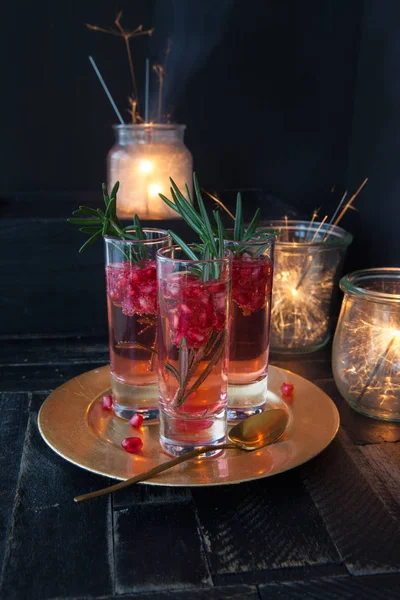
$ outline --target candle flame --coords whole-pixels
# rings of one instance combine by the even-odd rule
[[[140,164],[140,170],[145,173],[150,173],[153,169],[153,165],[151,161],[147,160],[143,160]]]
[[[162,188],[159,184],[153,183],[148,186],[148,192],[149,196],[158,197],[161,192],[162,194]]]

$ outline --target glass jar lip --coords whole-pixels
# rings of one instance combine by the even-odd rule
[[[167,230],[156,228],[148,228],[144,227],[143,230],[144,233],[152,233],[157,232],[163,234],[160,237],[151,239],[138,240],[122,239],[116,236],[105,235],[102,237],[106,240],[110,240],[122,243],[123,244],[129,243],[133,244],[137,244],[139,243],[147,245],[152,244],[158,244],[163,243],[171,240],[170,236]],[[132,224],[132,230],[134,230],[134,226]]]
[[[339,284],[342,291],[350,295],[362,297],[368,300],[373,300],[379,302],[385,302],[400,303],[400,294],[393,294],[386,292],[380,292],[364,288],[359,282],[364,280],[379,279],[398,279],[400,284],[400,268],[392,267],[384,267],[380,268],[376,268],[364,269],[352,272],[342,277]]]
[[[185,124],[170,124],[148,123],[141,124],[115,124],[112,126],[114,130],[118,130],[120,131],[124,130],[141,131],[148,131],[152,130],[161,131],[183,131],[187,128]]]
[[[325,234],[329,233],[331,238],[324,241],[311,241],[297,242],[280,240],[278,236],[275,243],[281,247],[294,249],[311,248],[318,248],[347,247],[353,242],[353,235],[337,225],[315,221],[311,225],[311,221],[289,219],[287,220],[279,219],[269,221],[267,225],[261,225],[257,230],[267,230],[271,229],[278,230],[280,228],[293,231],[300,227],[304,229],[310,228],[310,232],[316,233],[318,229]],[[278,234],[283,232],[276,231]]]
[[[164,248],[159,249],[156,254],[157,258],[160,262],[177,264],[175,263],[190,264],[206,264],[225,263],[233,258],[232,252],[228,249],[224,249],[224,258],[208,259],[200,259],[196,260],[188,258],[173,258],[164,256],[165,253],[170,252],[174,250],[180,250],[183,252],[182,248],[178,245],[171,245],[171,246]],[[189,248],[193,248],[193,244],[188,244]]]

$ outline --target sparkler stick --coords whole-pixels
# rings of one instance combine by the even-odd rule
[[[130,111],[128,112],[131,114],[132,120],[132,124],[136,124],[137,117],[138,117],[136,109],[137,105],[136,101],[133,98],[129,97],[128,100],[131,107]]]
[[[346,204],[342,210],[339,215],[333,223],[333,226],[336,226],[341,220],[349,208],[351,208],[352,204],[358,195],[364,187],[369,179],[367,178],[366,177],[355,193]]]
[[[123,119],[110,93],[106,85],[104,80],[101,75],[99,70],[92,56],[89,56],[89,59],[96,74],[114,110],[121,124],[125,124]]]
[[[365,385],[364,386],[357,399],[360,402],[367,391],[372,382],[390,351],[390,350],[396,339],[397,335],[394,335],[390,341],[387,347],[378,360]]]
[[[294,288],[295,292],[298,290],[308,273],[311,267],[312,263],[312,256],[308,256],[310,257],[307,257],[308,264],[304,269],[299,280]],[[319,232],[321,228],[327,219],[327,215],[326,215],[321,222],[314,235],[311,241],[311,243],[313,243]],[[309,261],[309,258],[311,258],[311,261]]]
[[[149,123],[149,69],[150,67],[148,58],[146,58],[145,65],[145,123]]]
[[[207,191],[203,189],[201,190],[205,193],[221,207],[232,219],[234,221],[236,220],[235,215],[232,214],[232,213],[223,203],[216,195],[213,195]]]
[[[314,221],[318,215],[318,210],[320,209],[314,209],[313,215],[306,233],[305,239],[308,240],[308,236],[310,232]]]
[[[288,227],[288,219],[287,215],[284,216],[285,224],[285,241],[288,241],[289,236]]]
[[[338,213],[343,203],[347,196],[347,190],[346,190],[341,199],[334,213],[329,222],[331,224],[332,224]]]
[[[164,67],[161,65],[153,65],[153,69],[155,72],[159,81],[159,87],[158,108],[158,121],[161,122],[162,110],[163,91],[164,77],[164,72],[165,74]]]
[[[115,28],[110,27],[105,28],[94,25],[86,24],[86,27],[91,30],[113,35],[124,40],[124,44],[126,48],[128,59],[129,68],[131,76],[133,88],[133,99],[136,103],[137,114],[133,120],[134,123],[139,116],[139,96],[136,81],[130,43],[131,39],[142,36],[151,36],[155,29],[143,30],[143,25],[140,25],[131,31],[125,30],[121,24],[121,20],[123,14],[121,10],[117,15],[114,22]]]
[[[347,195],[347,190],[340,201],[338,206],[335,211],[329,223],[332,225],[331,229],[328,231],[323,239],[324,243],[332,233],[335,226],[337,226],[348,210],[351,208],[354,201],[366,184],[369,178],[365,178],[364,180],[357,190],[342,209],[338,217],[334,220],[341,207],[342,206]],[[308,272],[311,267],[311,262],[306,267],[294,289],[297,293],[297,291],[304,280]],[[321,223],[319,227],[315,233],[313,237],[312,242],[314,241],[323,224],[327,220],[327,215]]]
[[[312,239],[311,242],[314,242],[318,234],[321,229],[321,228],[327,219],[328,217],[326,214],[325,216],[321,222],[320,223],[317,229],[314,234]]]

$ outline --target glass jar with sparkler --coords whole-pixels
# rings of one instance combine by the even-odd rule
[[[335,381],[341,393],[353,409],[368,416],[385,420],[400,421],[400,268],[378,268],[358,271],[343,277],[339,284],[345,294],[333,344],[333,370]]]
[[[147,422],[158,419],[157,360],[157,295],[156,252],[161,248],[167,247],[171,241],[167,231],[156,229],[143,229],[146,240],[137,241],[122,239],[110,236],[104,236],[105,250],[110,359],[111,383],[114,411],[117,415],[128,420],[136,413],[141,414]]]
[[[117,205],[117,214],[120,219],[130,218],[132,214],[139,213],[142,219],[159,220],[179,217],[176,212],[169,208],[160,198],[158,194],[169,194],[171,177],[183,189],[188,185],[191,194],[193,164],[192,155],[185,145],[183,139],[186,126],[175,124],[147,124],[115,125],[116,143],[108,153],[108,185],[110,189],[116,181],[120,181],[120,186]]]
[[[270,222],[271,230],[281,232],[275,244],[274,279],[271,318],[271,350],[284,353],[304,353],[316,351],[324,346],[329,341],[331,328],[332,306],[342,263],[347,248],[354,237],[341,228],[330,224],[304,221],[282,220]]]
[[[163,449],[171,455],[177,455],[204,445],[216,445],[224,441],[226,433],[228,366],[228,329],[231,283],[231,251],[221,249],[225,257],[208,260],[190,260],[181,248],[174,246],[159,251],[157,256],[159,291],[159,338],[158,345],[160,424],[160,442]],[[211,450],[209,457],[216,452]]]

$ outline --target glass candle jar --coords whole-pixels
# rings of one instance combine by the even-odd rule
[[[230,249],[233,255],[232,266],[232,306],[230,327],[229,374],[228,399],[228,421],[238,421],[261,412],[266,408],[270,328],[271,299],[273,275],[273,256],[275,235],[263,233],[246,242],[225,241],[225,246]]]
[[[225,440],[227,416],[228,350],[228,330],[231,283],[231,254],[228,250],[224,259],[190,261],[180,248],[175,246],[158,251],[157,257],[159,292],[159,329],[158,352],[160,416],[160,443],[165,452],[175,456],[202,446],[217,445]],[[210,450],[207,455],[213,455],[216,451]]]
[[[147,239],[139,242],[104,236],[105,250],[110,359],[111,385],[115,415],[128,420],[136,413],[140,413],[146,421],[154,421],[158,419],[157,360],[157,299],[156,254],[158,249],[168,246],[171,241],[167,231],[155,229],[143,229]]]
[[[358,271],[343,277],[340,282],[340,286],[344,293],[344,298],[333,344],[333,373],[339,391],[353,409],[371,417],[400,422],[400,268],[378,268]]]
[[[273,229],[281,234],[277,239],[275,245],[274,276],[271,319],[271,350],[283,353],[304,353],[316,351],[324,346],[329,341],[331,330],[332,304],[339,277],[343,259],[348,246],[354,237],[341,228],[333,225],[314,222],[288,220],[272,221],[266,231]]]
[[[178,217],[177,213],[168,207],[159,196],[160,192],[169,197],[170,183],[170,176],[181,190],[187,184],[191,194],[193,165],[192,155],[185,145],[183,139],[186,126],[174,124],[144,124],[142,125],[115,125],[116,144],[109,151],[107,160],[108,166],[108,188],[111,190],[116,181],[120,181],[117,203],[117,216],[122,219],[131,219],[136,212],[141,219],[158,220]]]

